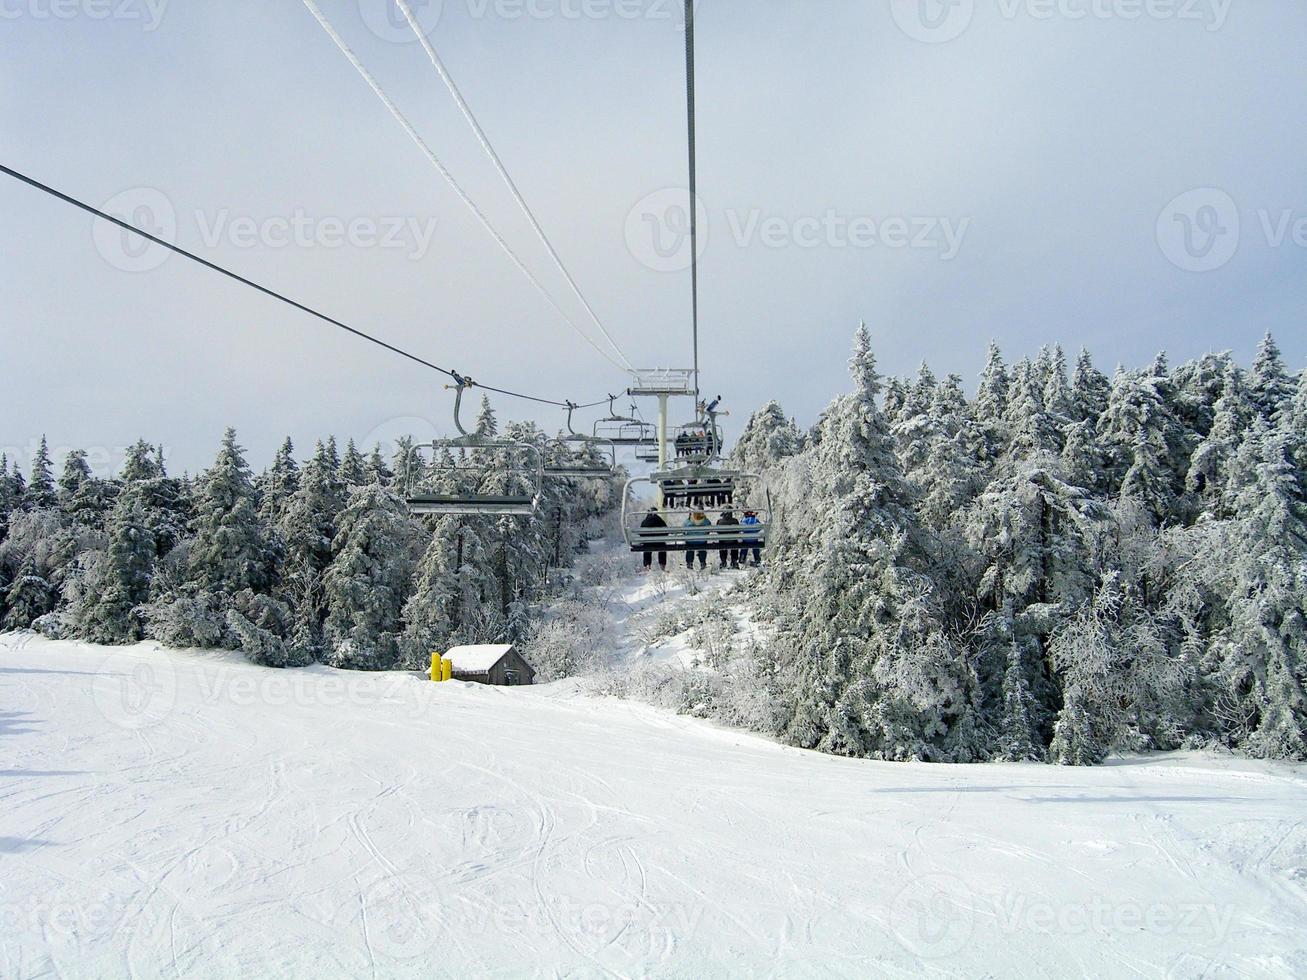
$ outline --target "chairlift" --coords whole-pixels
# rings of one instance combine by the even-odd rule
[[[615,446],[643,448],[657,445],[657,430],[655,426],[632,415],[625,416],[617,414],[614,403],[617,396],[609,395],[609,414],[606,418],[595,421],[593,429],[593,437]],[[632,405],[632,413],[636,408]]]
[[[692,466],[707,464],[718,458],[722,444],[722,433],[714,418],[687,424],[677,427],[670,441],[673,448],[675,460]]]
[[[658,473],[626,481],[622,508],[622,524],[625,541],[633,553],[660,552],[760,550],[766,547],[772,513],[770,493],[757,475],[735,472],[715,471],[716,481],[720,486],[729,486],[731,496],[746,496],[750,503],[743,505],[732,502],[709,506],[691,499],[677,498],[676,506],[647,507],[638,502],[649,497],[638,488],[665,491],[665,484],[682,479],[678,473]],[[718,524],[727,513],[740,520],[743,515],[752,515],[757,523]],[[667,526],[641,527],[651,508]],[[705,526],[686,526],[691,514],[703,513],[711,523]],[[707,487],[712,483],[711,471],[703,470],[700,486]]]
[[[555,440],[555,444],[563,448],[571,458],[574,446],[582,446],[579,459],[573,457],[564,463],[546,462],[544,466],[544,475],[548,478],[568,478],[591,479],[613,477],[617,469],[615,444],[610,440],[587,436],[574,430],[571,417],[578,406],[569,402],[567,406],[567,435]],[[587,459],[595,449],[608,451],[610,461]]]
[[[535,443],[489,438],[465,430],[460,417],[463,392],[474,386],[474,382],[455,373],[455,389],[454,422],[460,437],[432,441],[433,461],[420,479],[414,472],[414,457],[421,461],[420,451],[416,447],[406,460],[404,485],[406,505],[410,513],[418,515],[487,516],[530,516],[538,509],[544,478],[544,455],[542,447]],[[463,492],[461,485],[470,478],[479,480],[481,473],[476,467],[467,463],[467,457],[491,453],[507,460],[505,472],[509,482],[526,487],[521,493],[497,493]],[[431,485],[433,474],[438,482],[457,487],[459,492],[439,492],[423,488],[417,484]],[[442,451],[456,452],[463,462],[441,463]]]

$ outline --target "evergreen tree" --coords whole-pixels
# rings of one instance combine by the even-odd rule
[[[487,396],[483,395],[480,408],[475,427],[475,434],[482,438],[493,438],[498,435],[499,429],[496,415]]]
[[[402,610],[409,586],[413,532],[399,499],[379,486],[369,485],[356,490],[339,519],[339,529],[333,544],[333,558],[324,575],[326,661],[332,666],[376,670],[393,668],[398,660]]]
[[[1086,348],[1081,348],[1074,371],[1071,384],[1071,416],[1077,421],[1085,421],[1096,422],[1106,409],[1111,385],[1107,377],[1094,366],[1091,356]]]
[[[1042,398],[1045,411],[1063,426],[1073,417],[1074,411],[1071,387],[1068,380],[1066,356],[1060,343],[1049,352]]]
[[[822,418],[820,437],[792,465],[781,488],[782,508],[802,517],[780,530],[784,548],[768,570],[783,606],[789,593],[809,597],[794,621],[782,625],[783,641],[789,652],[781,668],[790,696],[784,733],[791,741],[837,753],[892,758],[941,758],[951,751],[955,724],[963,718],[971,680],[942,630],[932,586],[922,570],[928,563],[912,511],[912,493],[897,464],[889,428],[876,402],[881,386],[865,325],[858,330],[851,366],[855,392],[836,400]]]
[[[745,472],[764,474],[798,452],[801,444],[801,436],[797,428],[785,415],[779,403],[773,400],[751,415],[731,454],[731,464]]]
[[[299,467],[294,455],[294,448],[291,438],[287,437],[274,457],[272,466],[263,474],[258,483],[259,511],[260,518],[266,527],[275,528],[280,524],[299,485],[300,479]]]
[[[149,523],[146,507],[137,493],[129,491],[121,497],[110,518],[108,548],[97,564],[92,586],[85,593],[82,607],[75,614],[78,631],[85,639],[98,643],[117,644],[134,642],[142,638],[143,626],[138,609],[149,599],[156,554],[155,534]]]
[[[0,624],[5,631],[29,629],[41,617],[53,610],[55,602],[55,591],[48,579],[41,572],[34,557],[29,554],[20,565],[5,596],[5,614]]]
[[[1293,394],[1293,384],[1285,368],[1281,352],[1272,335],[1268,332],[1260,344],[1250,374],[1250,392],[1253,403],[1263,418],[1273,423],[1278,421],[1280,411],[1286,406]]]
[[[258,520],[252,476],[233,428],[228,428],[224,436],[222,446],[213,466],[206,474],[200,486],[195,519],[195,539],[189,555],[191,579],[201,588],[219,594],[231,595],[242,590],[261,590],[268,585],[267,550]]]
[[[57,504],[58,500],[55,482],[52,473],[52,466],[45,436],[42,436],[37,453],[32,462],[30,477],[23,500],[24,505],[30,509],[54,508]]]
[[[996,342],[991,341],[988,348],[986,363],[980,377],[980,382],[976,402],[976,418],[983,424],[998,426],[1006,416],[1009,386],[1009,376],[1000,350]]]
[[[1028,681],[1033,671],[1025,662],[1024,650],[1021,644],[1011,640],[1007,647],[1008,659],[1002,686],[1003,707],[997,757],[1003,761],[1041,761],[1044,756],[1036,730],[1035,718],[1038,709]]]
[[[354,440],[350,438],[347,443],[346,451],[341,461],[339,472],[339,481],[348,492],[367,483],[369,479],[364,459],[355,446]]]
[[[378,442],[373,448],[367,462],[367,481],[386,487],[391,486],[395,475],[386,463],[381,451],[381,447]]]
[[[1239,516],[1231,528],[1228,546],[1219,557],[1218,581],[1224,580],[1231,607],[1224,675],[1231,694],[1246,706],[1250,721],[1245,745],[1251,753],[1269,758],[1307,759],[1307,694],[1303,693],[1307,664],[1307,628],[1302,599],[1307,592],[1307,523],[1301,506],[1302,490],[1287,455],[1284,434],[1269,428],[1264,419],[1257,422],[1247,441],[1256,451],[1258,460],[1253,478],[1237,500]]]
[[[155,449],[143,440],[139,440],[128,448],[120,476],[125,483],[130,483],[159,478],[165,475]]]
[[[1255,408],[1246,389],[1242,372],[1230,364],[1224,376],[1222,391],[1216,403],[1211,423],[1206,436],[1195,449],[1186,477],[1186,489],[1200,499],[1204,514],[1215,517],[1230,517],[1233,513],[1234,501],[1224,493],[1229,481],[1229,468],[1256,413]]]

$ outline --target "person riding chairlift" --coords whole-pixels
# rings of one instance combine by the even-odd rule
[[[727,548],[719,551],[721,568],[726,569],[729,564],[732,569],[739,569],[744,556],[744,549]],[[737,527],[741,524],[734,516],[732,510],[726,510],[717,521],[717,527]]]
[[[706,569],[707,557],[707,537],[706,532],[703,540],[687,540],[686,560],[687,568],[693,568],[694,560],[697,555],[701,569]],[[685,523],[684,527],[701,528],[708,528],[712,526],[704,511],[695,509]]]
[[[660,528],[664,529],[668,526],[655,507],[650,507],[641,524],[641,529]],[[650,571],[652,567],[653,552],[645,551],[643,555],[643,571]],[[667,564],[667,553],[664,549],[657,552],[660,569],[666,572]]]
[[[740,549],[739,554],[740,565],[743,565],[749,551],[751,550],[753,556],[752,565],[757,568],[761,563],[761,550],[758,539],[746,539],[742,542],[744,547]],[[740,524],[745,527],[758,527],[761,523],[755,511],[746,510]]]

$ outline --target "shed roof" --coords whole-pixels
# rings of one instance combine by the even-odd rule
[[[471,645],[455,647],[446,653],[445,657],[453,662],[453,671],[467,673],[482,673],[490,670],[514,647],[510,644],[487,644],[483,645]]]

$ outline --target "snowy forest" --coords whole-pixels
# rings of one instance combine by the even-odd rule
[[[265,666],[290,667],[319,662],[342,668],[370,670],[429,667],[431,652],[457,644],[516,639],[527,621],[530,604],[549,593],[551,569],[567,565],[602,528],[602,519],[615,505],[617,490],[610,480],[551,480],[544,488],[539,512],[530,518],[419,518],[408,515],[402,497],[405,479],[420,487],[475,482],[483,492],[508,492],[515,466],[499,452],[464,460],[424,458],[402,441],[391,461],[376,448],[366,456],[349,441],[342,455],[334,439],[319,443],[302,467],[288,438],[267,470],[254,477],[234,432],[228,430],[212,467],[195,478],[168,476],[162,452],[142,440],[130,448],[118,479],[92,476],[84,452],[69,452],[57,479],[43,439],[28,476],[0,459],[0,559],[0,628],[124,645],[147,637],[169,646],[234,649]],[[501,434],[493,410],[484,400],[475,431],[485,438]],[[543,434],[532,425],[509,423],[504,439],[539,443]]]
[[[732,636],[730,611],[718,604],[694,621],[709,670],[607,673],[600,690],[659,699],[682,711],[763,732],[795,745],[854,757],[951,762],[1027,760],[1091,766],[1115,751],[1222,746],[1264,758],[1307,759],[1307,373],[1291,374],[1269,335],[1246,370],[1222,353],[1172,367],[1162,353],[1147,367],[1105,375],[1082,350],[1072,366],[1056,346],[1009,365],[992,344],[972,398],[958,375],[882,379],[864,327],[851,357],[852,391],[833,400],[812,429],[803,432],[774,401],[754,413],[731,451],[728,466],[760,475],[774,506],[766,562],[727,595],[758,628]],[[359,669],[422,668],[433,651],[461,642],[535,641],[545,680],[601,667],[605,628],[567,575],[552,575],[612,528],[621,483],[604,479],[547,481],[541,509],[531,518],[416,518],[406,514],[399,484],[414,454],[403,444],[393,459],[326,441],[301,466],[288,439],[268,470],[255,476],[229,431],[211,468],[196,477],[169,477],[159,451],[138,442],[115,480],[94,477],[83,453],[69,453],[59,474],[43,448],[25,477],[6,459],[0,474],[0,615],[3,627],[119,645],[148,637],[171,646],[232,648],[267,666],[329,665]],[[455,471],[448,455],[418,481],[472,480],[484,492],[508,492],[514,468],[503,458]],[[502,434],[523,443],[542,440],[536,426],[510,422]],[[477,429],[486,436],[501,430],[485,402]]]
[[[939,379],[924,364],[915,380],[881,379],[865,328],[858,333],[851,365],[854,391],[833,401],[811,432],[801,433],[774,402],[755,413],[734,450],[734,464],[766,475],[778,510],[766,569],[749,586],[755,613],[771,625],[770,638],[734,667],[739,679],[716,693],[713,711],[807,747],[854,756],[963,762],[994,759],[1094,764],[1111,751],[1225,745],[1262,758],[1307,759],[1307,523],[1307,373],[1291,376],[1271,336],[1264,340],[1249,371],[1218,353],[1172,368],[1163,353],[1143,369],[1101,373],[1084,351],[1070,368],[1058,347],[1008,366],[992,344],[973,400],[957,375]]]

